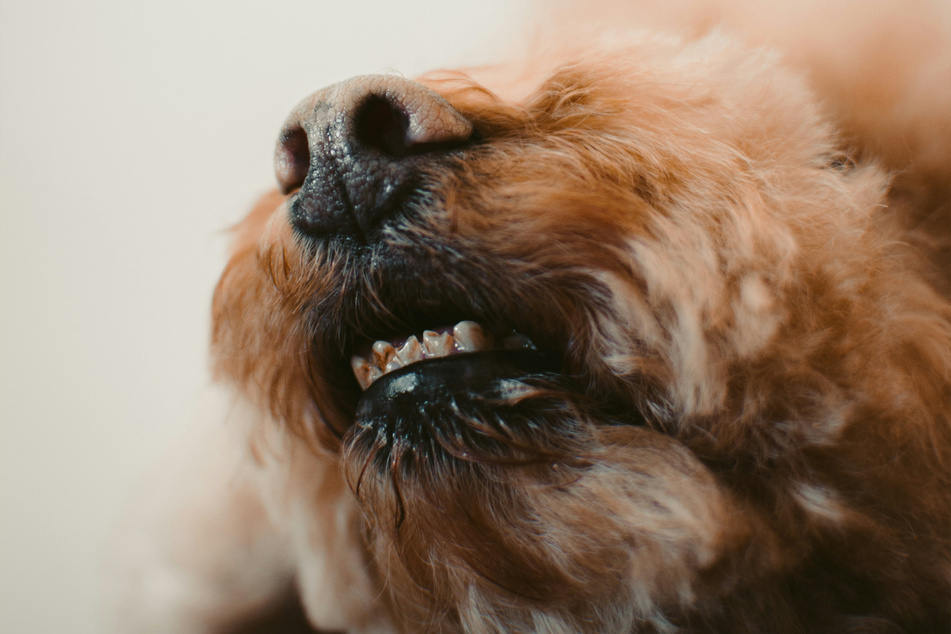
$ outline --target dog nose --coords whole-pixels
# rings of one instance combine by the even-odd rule
[[[467,143],[472,135],[473,125],[440,95],[418,83],[395,76],[370,75],[353,78],[318,91],[300,103],[289,116],[282,129],[275,152],[275,169],[278,182],[284,194],[301,188],[290,209],[291,220],[297,228],[312,236],[364,236],[382,220],[397,209],[417,188],[422,168],[434,159]]]

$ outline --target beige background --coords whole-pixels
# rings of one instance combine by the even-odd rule
[[[451,3],[444,0],[280,3],[184,0],[40,2],[0,0],[0,633],[97,633],[98,572],[109,533],[137,482],[181,431],[207,380],[205,351],[210,293],[223,260],[225,230],[272,181],[271,154],[277,130],[293,103],[318,87],[354,74],[397,70],[410,76],[434,66],[484,62],[520,32],[525,4],[508,0]]]

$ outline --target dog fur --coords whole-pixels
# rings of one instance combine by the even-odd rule
[[[618,29],[550,47],[509,65],[430,74],[420,79],[473,124],[480,141],[425,169],[421,195],[359,262],[345,243],[303,240],[287,218],[288,196],[272,192],[235,228],[233,249],[214,296],[212,353],[217,377],[237,391],[228,428],[215,430],[187,481],[190,495],[170,500],[149,534],[163,536],[133,567],[121,619],[128,631],[218,632],[245,625],[295,591],[313,628],[359,632],[946,632],[951,626],[951,305],[948,294],[951,209],[951,30],[940,8],[923,2],[909,22],[893,23],[883,1],[826,19],[804,4],[812,23],[708,3],[675,35]],[[504,321],[559,357],[560,370],[522,377],[489,394],[461,395],[372,425],[355,422],[358,394],[342,353],[356,338],[440,324],[412,322],[417,312]],[[640,22],[670,27],[676,10],[668,8]],[[849,32],[835,47],[826,35]]]

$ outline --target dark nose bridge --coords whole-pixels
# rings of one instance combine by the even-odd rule
[[[416,185],[419,170],[424,161],[466,143],[472,135],[472,124],[437,93],[415,82],[396,76],[369,75],[353,78],[318,91],[301,102],[288,117],[278,141],[275,156],[275,169],[278,182],[285,193],[301,188],[291,210],[292,219],[299,228],[312,235],[365,234],[400,203]]]

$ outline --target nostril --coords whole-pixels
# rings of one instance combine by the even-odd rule
[[[409,116],[403,109],[387,100],[384,96],[370,94],[358,107],[354,119],[354,133],[358,141],[367,147],[373,148],[393,157],[401,157],[418,153],[411,142],[408,134],[410,122]]]
[[[275,169],[277,179],[283,193],[287,194],[293,190],[302,186],[308,174],[310,162],[310,151],[306,132],[302,127],[296,126],[285,130],[282,134],[277,147],[275,159]]]
[[[280,188],[286,194],[301,190],[290,202],[289,215],[295,227],[309,236],[347,236],[367,239],[381,220],[398,213],[419,193],[423,174],[446,161],[453,161],[462,156],[457,152],[473,142],[474,125],[446,99],[426,86],[396,76],[364,76],[350,79],[317,92],[298,104],[285,121],[275,149],[275,171]]]
[[[409,90],[394,95],[389,93],[385,96],[371,93],[362,100],[354,111],[352,135],[365,148],[372,148],[390,157],[399,158],[443,151],[462,146],[469,142],[472,132],[472,125],[447,102],[434,93],[413,86],[414,90]]]

